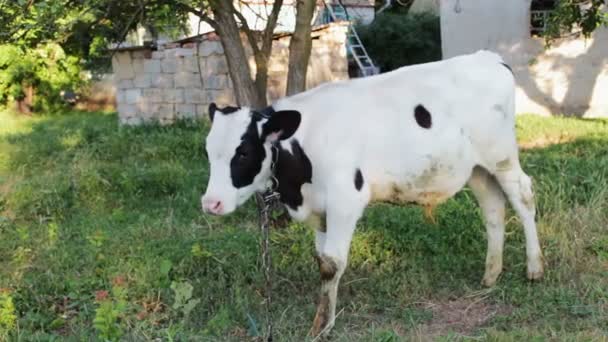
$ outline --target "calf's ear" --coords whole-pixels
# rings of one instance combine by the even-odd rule
[[[211,122],[213,122],[214,116],[217,109],[217,105],[213,102],[211,103],[210,103],[208,108],[208,112],[210,119]]]
[[[290,110],[283,111],[278,111],[272,114],[266,123],[263,124],[262,131],[262,140],[269,142],[273,142],[290,138],[295,133],[299,126],[301,121],[301,115],[298,111]]]

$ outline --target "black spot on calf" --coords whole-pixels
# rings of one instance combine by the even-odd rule
[[[355,187],[358,191],[360,191],[363,185],[363,177],[361,172],[360,169],[357,169],[355,173],[354,183]]]
[[[272,158],[275,162],[274,171],[275,178],[278,183],[277,188],[282,202],[294,210],[303,204],[303,197],[301,193],[301,188],[303,184],[312,182],[312,164],[297,140],[293,139],[289,142],[291,146],[291,152],[283,148],[280,143],[276,142],[272,151]],[[231,180],[234,187],[241,188],[252,184],[256,176],[260,173],[266,154],[264,147],[265,137],[258,129],[258,122],[267,118],[259,113],[253,113],[250,123],[241,138],[241,142],[235,150],[230,163]],[[289,123],[290,129],[282,129],[279,124],[277,130],[289,135],[293,134],[299,124],[300,114],[294,111],[283,111],[269,114],[270,118],[266,124],[274,119],[280,119],[278,123],[285,118],[295,120],[298,124]],[[213,112],[218,111],[225,114],[226,109],[213,108]],[[283,117],[275,118],[274,115],[282,115]],[[231,107],[230,111],[237,107]]]
[[[415,108],[414,113],[416,121],[418,124],[420,126],[427,129],[431,128],[432,124],[431,114],[428,111],[423,105],[417,105]]]
[[[236,148],[235,153],[230,162],[230,169],[233,186],[240,188],[244,187],[253,183],[255,177],[261,170],[262,164],[266,156],[262,141],[259,136],[256,120],[252,120],[244,134],[242,135],[240,145]]]
[[[277,190],[280,195],[281,202],[295,210],[303,204],[303,197],[301,192],[301,188],[303,184],[312,182],[312,165],[309,159],[297,140],[290,140],[292,153],[282,148],[278,145],[278,152],[273,148],[273,158],[276,158],[275,172],[275,176],[278,182]],[[274,155],[278,153],[278,158]]]

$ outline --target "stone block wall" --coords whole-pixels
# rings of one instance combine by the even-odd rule
[[[116,106],[121,124],[135,125],[151,121],[158,121],[165,124],[171,123],[178,119],[206,116],[209,103],[215,102],[220,106],[236,104],[233,88],[228,72],[228,67],[219,38],[212,33],[198,37],[198,42],[172,43],[161,46],[156,52],[146,48],[127,48],[115,52],[112,62],[116,92]],[[313,31],[313,46],[308,70],[307,87],[310,88],[324,82],[348,79],[348,64],[346,56],[346,26],[342,24],[332,24]],[[268,95],[269,101],[276,100],[285,94],[290,34],[275,37],[269,71]],[[248,59],[252,67],[252,74],[256,73],[253,57]]]
[[[222,47],[218,39],[208,39],[201,42],[198,47],[198,57],[195,43],[178,47],[168,46],[163,50],[153,51],[145,49],[120,51],[116,53],[113,62],[117,109],[121,123],[128,124],[138,124],[148,121],[157,120],[162,123],[169,123],[181,118],[190,118],[204,115],[210,102],[214,101],[223,105],[234,103],[232,88]]]
[[[313,37],[310,60],[307,70],[307,78],[306,85],[307,89],[313,88],[323,83],[348,79],[348,62],[346,52],[346,44],[347,25],[336,23],[314,32]],[[288,66],[290,36],[286,36],[276,39],[273,43],[272,55],[269,62],[269,75],[268,96],[269,102],[271,102],[285,96]],[[250,64],[252,70],[255,70],[255,63],[251,59]]]

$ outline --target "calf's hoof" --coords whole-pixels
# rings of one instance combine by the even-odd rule
[[[485,274],[483,280],[482,278],[481,284],[486,287],[492,287],[496,284],[499,274]]]
[[[330,333],[334,325],[334,323],[327,324],[323,326],[317,324],[317,320],[315,319],[313,323],[312,333],[312,337],[318,337],[319,335],[322,337],[327,337]]]
[[[312,336],[316,337],[320,335],[327,336],[333,327],[335,321],[335,317],[330,317],[329,297],[327,295],[323,295],[317,308],[317,311],[313,323],[312,332]]]
[[[544,273],[542,258],[543,257],[540,257],[535,260],[530,262],[528,262],[527,269],[527,278],[530,280],[538,280],[542,278]]]
[[[494,286],[496,282],[502,271],[502,256],[490,256],[487,261],[484,276],[481,282],[483,286],[490,287]]]
[[[544,273],[542,265],[540,268],[531,270],[532,269],[528,269],[527,273],[527,277],[528,279],[533,281],[535,280],[539,280],[543,277]]]

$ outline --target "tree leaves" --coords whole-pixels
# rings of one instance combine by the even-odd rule
[[[556,9],[552,11],[549,20],[548,26],[545,32],[545,39],[548,45],[554,40],[568,34],[575,32],[580,32],[584,37],[588,38],[594,30],[601,26],[608,26],[608,13],[603,9],[604,0],[563,0],[558,2]]]

